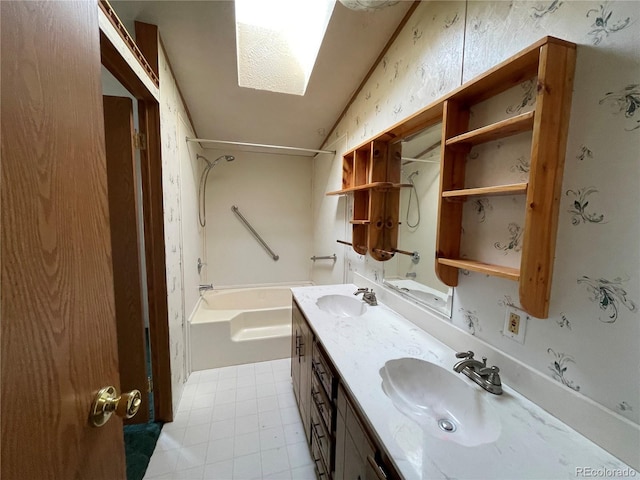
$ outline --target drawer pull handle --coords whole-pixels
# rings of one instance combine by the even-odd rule
[[[320,462],[320,459],[315,459],[317,458],[313,457],[315,465],[315,469],[318,475],[318,477],[321,477],[327,474],[324,471],[324,467],[322,470],[319,468],[318,467],[318,462]]]
[[[315,370],[318,374],[319,376],[324,377],[325,375],[325,374],[324,370],[319,362],[315,362],[315,360],[312,364]]]
[[[388,478],[387,475],[383,469],[378,463],[372,456],[368,455],[367,460],[374,473],[379,480],[385,480]]]
[[[317,399],[317,397],[319,394],[319,392],[312,388],[312,390],[311,395],[313,399],[315,404],[319,407],[320,407],[325,404],[324,403],[324,402]]]

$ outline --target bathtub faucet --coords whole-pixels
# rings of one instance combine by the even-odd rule
[[[201,294],[206,291],[214,289],[213,284],[200,284],[199,287],[199,291]]]

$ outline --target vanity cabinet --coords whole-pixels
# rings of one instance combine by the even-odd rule
[[[400,477],[390,466],[388,462],[382,460],[382,453],[368,433],[357,410],[344,388],[340,386],[338,390],[337,408],[335,479],[372,480],[382,480]]]
[[[311,432],[311,364],[313,336],[307,322],[294,300],[292,307],[292,337],[291,360],[291,372],[294,395],[301,415],[305,433],[305,437],[309,443]]]
[[[342,384],[336,369],[325,352],[320,339],[314,337],[313,333],[306,319],[294,300],[292,311],[292,379],[294,392],[305,430],[306,437],[315,466],[316,477],[320,480],[379,480],[400,478],[388,461],[384,461],[383,451],[369,434],[362,415]]]
[[[313,342],[311,387],[311,450],[317,473],[320,478],[334,478],[332,474],[335,463],[335,447],[336,401],[338,378],[333,367],[316,338]]]

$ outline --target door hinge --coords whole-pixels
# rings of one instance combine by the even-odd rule
[[[134,136],[134,147],[139,150],[146,150],[147,141],[146,134],[135,131]]]
[[[153,392],[153,381],[151,376],[150,376],[148,377],[147,378],[147,392],[149,393]]]

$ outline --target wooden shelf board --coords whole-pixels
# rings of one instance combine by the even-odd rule
[[[370,220],[354,220],[356,219],[350,221],[350,223],[354,225],[368,225],[370,224]]]
[[[519,281],[520,275],[519,269],[503,266],[488,264],[471,260],[440,258],[436,261],[441,264],[491,275],[515,281]]]
[[[474,188],[457,190],[443,191],[442,196],[443,198],[452,199],[463,199],[467,197],[478,196],[492,196],[509,195],[526,194],[528,186],[528,183],[518,183],[516,184],[510,184],[497,186]]]
[[[410,116],[394,125],[376,137],[368,140],[349,150],[344,156],[352,155],[354,151],[365,148],[365,150],[372,140],[381,140],[385,141],[400,140],[440,121],[442,114],[444,102],[449,99],[455,100],[468,105],[478,103],[537,75],[541,47],[548,44],[562,45],[572,49],[576,49],[576,44],[550,36],[546,36],[533,44],[485,72],[460,86],[446,95],[434,101]]]
[[[477,103],[494,96],[507,89],[535,76],[538,71],[538,64],[542,47],[548,44],[562,45],[569,48],[576,49],[576,44],[547,35],[524,50],[517,53],[489,70],[466,82],[455,90],[449,93],[446,98],[454,99],[470,105]]]
[[[340,190],[328,192],[324,195],[341,195],[350,193],[358,191],[369,190],[386,190],[397,189],[407,187],[411,187],[411,184],[405,184],[386,182],[377,182],[373,183],[365,184]]]
[[[534,111],[530,111],[504,120],[490,125],[473,130],[446,140],[445,146],[462,145],[474,145],[503,138],[527,131],[532,130],[534,121]]]

